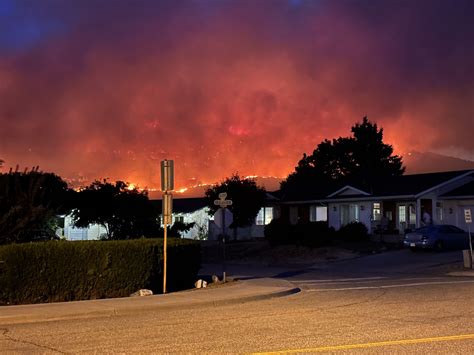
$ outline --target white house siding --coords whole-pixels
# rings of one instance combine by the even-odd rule
[[[241,227],[236,230],[228,228],[225,232],[230,240],[245,240],[257,238],[264,238],[264,233],[265,225],[268,225],[274,218],[278,218],[280,211],[273,207],[267,206],[261,208],[253,224],[247,227]],[[220,228],[215,224],[213,220],[209,220],[209,240],[217,240],[222,233],[222,228]]]
[[[92,224],[87,228],[77,228],[73,226],[72,217],[69,215],[64,217],[64,237],[68,240],[72,241],[81,240],[99,240],[101,236],[107,233],[106,229],[102,226],[97,224]]]
[[[264,238],[264,227],[266,226],[260,225],[255,225],[255,224],[248,227],[238,228],[236,233],[234,230],[226,227],[226,234],[230,240],[234,240],[235,237],[237,241],[238,240],[245,240],[257,238]],[[222,233],[222,229],[217,226],[213,221],[209,221],[209,240],[218,240],[219,235]]]
[[[179,213],[173,214],[174,220],[178,217],[183,217],[184,223],[190,223],[194,222],[196,224],[190,230],[182,235],[183,238],[192,239],[198,239],[202,233],[208,234],[208,228],[209,216],[207,212],[207,207],[188,213]]]
[[[371,226],[372,210],[372,202],[362,202],[364,203],[360,203],[360,218],[359,222],[363,223],[367,228],[370,234],[371,230]]]
[[[339,203],[329,203],[328,206],[328,225],[336,230],[340,229],[341,225],[340,216],[339,217],[340,209]]]
[[[474,199],[472,200],[447,200],[441,201],[443,210],[443,217],[442,224],[451,224],[463,229],[467,231],[469,226],[465,223],[464,214],[464,209],[469,208],[471,209],[471,214],[474,214]],[[474,225],[470,224],[471,231],[474,231]]]

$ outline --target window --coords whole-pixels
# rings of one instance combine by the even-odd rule
[[[176,221],[174,222],[184,223],[184,216],[175,216],[174,220]]]
[[[437,202],[436,205],[436,215],[437,219],[439,222],[443,221],[443,208],[441,202]]]
[[[399,217],[399,223],[406,223],[407,221],[406,211],[406,207],[405,205],[401,205],[398,207]]]
[[[268,225],[271,221],[273,218],[273,208],[271,207],[264,207],[262,208],[261,208],[256,218],[256,225]]]
[[[409,224],[412,225],[416,225],[416,209],[414,205],[412,204],[410,204],[409,207]]]
[[[359,222],[360,218],[360,206],[355,204],[351,204],[349,205],[341,205],[340,210],[341,225],[343,226],[348,224],[352,222]]]
[[[328,210],[326,206],[318,206],[312,205],[314,206],[310,206],[310,222],[317,222],[322,221],[326,222],[327,218]]]
[[[372,212],[373,220],[376,221],[380,221],[381,219],[381,203],[373,203],[373,208]]]

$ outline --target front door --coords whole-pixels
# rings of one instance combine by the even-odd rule
[[[416,207],[414,203],[401,203],[397,205],[397,227],[401,234],[405,233],[406,229],[412,230],[416,228]]]
[[[397,207],[397,227],[401,235],[402,235],[407,227],[407,205],[405,204],[398,204]]]

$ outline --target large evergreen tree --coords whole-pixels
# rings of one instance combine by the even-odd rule
[[[325,140],[318,145],[311,155],[304,154],[295,169],[282,184],[282,190],[302,184],[328,183],[339,182],[355,182],[370,188],[374,182],[388,177],[402,175],[405,170],[400,156],[394,155],[392,146],[383,142],[383,130],[364,117],[361,123],[357,123],[351,128],[352,137],[340,137],[331,141]]]

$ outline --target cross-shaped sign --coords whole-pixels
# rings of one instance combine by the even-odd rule
[[[218,200],[214,200],[214,205],[216,205],[220,207],[221,208],[225,208],[233,204],[231,200],[226,200],[227,194],[228,193],[223,192],[218,195],[219,199]]]

